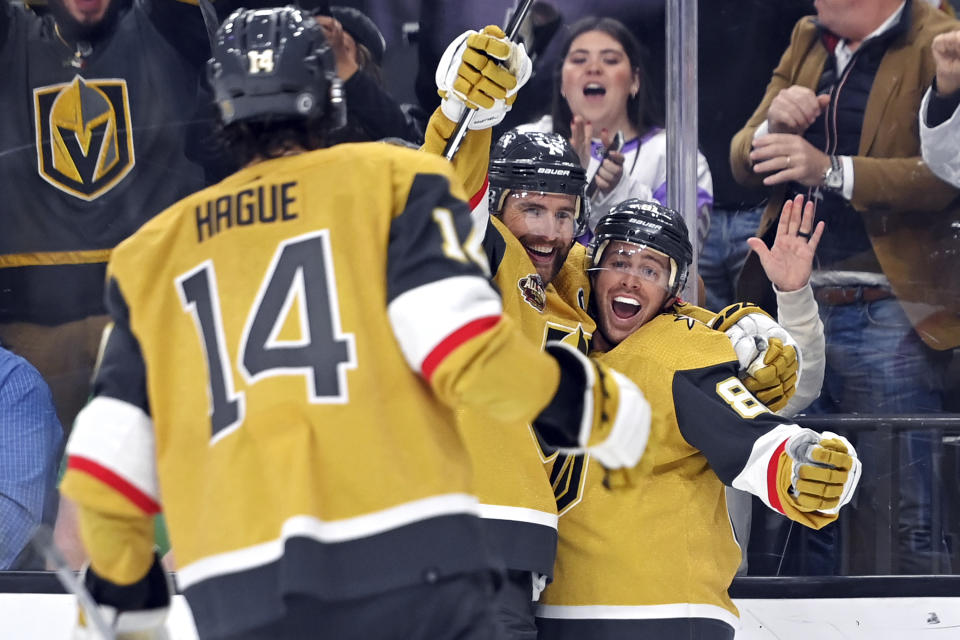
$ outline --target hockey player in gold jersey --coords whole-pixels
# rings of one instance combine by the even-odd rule
[[[491,265],[492,278],[503,294],[505,314],[514,318],[526,336],[538,346],[557,339],[586,352],[596,324],[587,313],[583,271],[584,247],[573,242],[585,225],[585,173],[568,141],[558,134],[509,131],[491,148],[491,128],[503,118],[518,90],[523,86],[529,66],[522,45],[508,43],[497,26],[462,34],[446,50],[436,75],[443,102],[430,119],[424,150],[440,155],[464,107],[478,111],[453,163],[466,188],[477,224],[486,228],[482,247]],[[545,456],[528,424],[492,420],[476,412],[464,411],[459,418],[472,464],[485,537],[507,565],[507,579],[498,594],[497,606],[507,640],[535,639],[536,631],[531,594],[541,588],[552,574],[557,540],[557,513],[576,502],[584,477],[584,458],[556,453]],[[793,391],[786,370],[783,384],[766,381],[762,388]],[[544,462],[553,468],[549,476],[544,470]]]
[[[532,423],[549,443],[596,452],[610,466],[635,464],[645,444],[645,402],[635,386],[572,349],[556,346],[545,354],[519,332],[487,277],[488,267],[459,185],[447,162],[427,154],[382,144],[324,146],[324,135],[341,119],[343,106],[331,54],[318,23],[295,8],[285,8],[234,13],[218,31],[209,70],[228,141],[245,167],[221,183],[195,194],[163,212],[115,250],[108,267],[107,304],[113,319],[95,381],[94,398],[79,418],[68,445],[69,463],[61,490],[79,505],[81,532],[91,559],[84,580],[111,626],[122,633],[156,628],[170,599],[163,573],[152,549],[152,516],[163,510],[179,567],[178,577],[202,638],[330,638],[484,639],[501,637],[490,609],[497,565],[483,544],[467,453],[456,428],[454,409],[465,407],[513,424]]]
[[[649,444],[640,464],[622,474],[620,485],[613,492],[601,486],[602,470],[590,459],[580,500],[559,519],[560,540],[553,582],[543,593],[537,615],[542,640],[694,637],[705,640],[733,639],[738,613],[726,592],[741,558],[725,508],[724,483],[756,495],[771,508],[804,525],[819,529],[836,519],[839,509],[852,498],[861,468],[852,445],[842,436],[806,430],[773,414],[751,394],[737,376],[737,358],[726,335],[675,312],[672,306],[686,276],[692,253],[683,218],[677,212],[655,203],[628,200],[616,206],[599,223],[586,257],[591,283],[590,309],[597,322],[593,356],[624,373],[641,386],[650,399],[653,414]],[[803,217],[786,208],[774,251],[781,254],[788,243],[818,243],[823,224],[812,236],[812,206]],[[808,275],[814,251],[803,252]]]
[[[474,108],[477,112],[453,163],[470,197],[475,224],[484,230],[482,248],[490,264],[492,278],[503,295],[504,313],[513,318],[532,344],[541,349],[548,341],[561,341],[585,353],[595,325],[583,307],[572,305],[560,297],[551,282],[558,270],[565,268],[568,252],[584,250],[573,242],[585,222],[585,173],[575,152],[561,136],[553,134],[507,134],[491,148],[491,127],[501,119],[528,75],[529,63],[522,46],[507,42],[498,26],[461,35],[446,49],[436,77],[444,101],[428,122],[424,151],[440,155],[463,108]],[[497,613],[503,625],[503,640],[532,640],[537,637],[532,602],[533,587],[551,575],[557,542],[557,506],[536,435],[527,423],[501,419],[494,422],[478,411],[462,411],[459,420],[474,472],[474,488],[478,496],[484,536],[506,565],[506,580],[497,595]],[[502,66],[491,64],[490,54],[502,61]]]

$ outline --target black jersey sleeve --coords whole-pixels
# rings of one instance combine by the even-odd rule
[[[146,383],[146,369],[139,343],[131,331],[129,323],[129,310],[115,278],[109,278],[106,293],[106,303],[112,319],[112,326],[109,330],[94,380],[94,395],[110,397],[138,407],[146,414],[150,415]]]
[[[501,231],[494,225],[488,222],[486,229],[482,246],[490,266],[491,274],[496,274],[505,255],[507,250],[507,244]]]
[[[421,173],[414,177],[404,209],[391,223],[388,256],[388,302],[392,302],[397,296],[423,285],[446,278],[458,276],[485,276],[476,256],[471,255],[466,244],[473,226],[466,204],[452,195],[448,178],[437,174]]]
[[[936,89],[936,83],[934,80],[934,90],[931,91],[929,100],[926,111],[923,115],[926,126],[931,128],[939,126],[948,120],[956,111],[960,105],[960,90],[956,91],[950,94],[940,95]]]
[[[685,440],[702,452],[721,481],[729,485],[745,466],[753,450],[755,442],[762,436],[787,421],[772,413],[751,394],[737,377],[737,363],[731,362],[698,369],[676,371],[672,387],[673,399],[678,425]]]

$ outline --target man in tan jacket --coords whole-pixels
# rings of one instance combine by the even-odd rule
[[[827,340],[827,368],[822,396],[810,409],[816,412],[928,413],[940,411],[946,351],[960,343],[960,265],[950,264],[957,254],[946,231],[958,217],[957,190],[938,179],[922,162],[916,115],[923,93],[935,74],[929,44],[937,34],[957,28],[958,23],[921,0],[817,0],[817,16],[801,19],[756,111],[731,143],[731,166],[736,179],[745,184],[763,184],[773,189],[757,235],[772,234],[783,200],[799,193],[819,200],[817,218],[826,221],[827,232],[818,249],[812,283],[820,307]],[[942,531],[931,531],[933,434],[915,433],[902,437],[900,523],[885,522],[883,504],[877,511],[878,523],[859,518],[866,539],[891,525],[901,532],[892,570],[924,574],[948,569]],[[741,274],[738,297],[756,301],[772,295],[753,254]],[[837,569],[836,546],[828,538],[829,553],[814,556],[799,554],[801,565],[791,569],[805,573],[832,573]],[[868,473],[889,473],[871,464],[877,442],[862,436],[858,445]],[[873,560],[860,567],[854,558],[853,569],[873,571]],[[861,498],[861,511],[871,499]]]

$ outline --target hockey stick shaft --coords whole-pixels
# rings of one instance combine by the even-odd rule
[[[448,160],[452,160],[460,145],[476,112],[474,109],[466,109],[460,118],[452,134],[449,138],[443,151],[443,156]],[[521,0],[504,31],[507,38],[511,41],[515,41],[520,27],[533,4],[533,0]]]
[[[88,621],[103,640],[115,640],[115,635],[113,631],[104,619],[90,593],[70,568],[61,552],[54,542],[53,533],[49,526],[41,525],[36,528],[30,542],[53,569],[65,590],[76,597]]]

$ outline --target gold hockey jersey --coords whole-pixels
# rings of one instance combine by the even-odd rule
[[[556,497],[544,467],[546,461],[532,427],[524,422],[492,419],[473,410],[460,413],[460,424],[474,470],[474,489],[479,499],[485,534],[510,569],[534,571],[551,575],[555,555],[557,518]],[[531,342],[541,349],[549,340],[562,341],[586,353],[595,325],[584,309],[569,304],[560,297],[552,285],[545,286],[519,241],[497,218],[491,217],[484,244],[494,275],[494,281],[501,291],[505,315],[512,318]],[[524,393],[522,384],[517,392]]]
[[[520,425],[534,418],[552,397],[559,375],[556,364],[515,328],[488,279],[463,196],[446,162],[431,155],[382,144],[347,145],[261,162],[172,206],[115,249],[108,269],[108,305],[115,324],[107,340],[91,403],[81,414],[68,447],[69,466],[62,490],[85,509],[122,520],[164,511],[184,588],[202,635],[232,633],[279,614],[283,592],[310,592],[324,599],[349,598],[421,582],[426,571],[439,578],[491,566],[481,541],[468,458],[451,408],[465,405]],[[107,540],[94,540],[90,553],[98,573],[119,583],[136,577],[103,570],[111,553]]]
[[[616,620],[635,621],[642,632],[642,620],[668,618],[713,618],[738,627],[737,611],[726,592],[741,558],[726,511],[724,484],[755,470],[775,469],[781,453],[765,446],[772,439],[782,441],[800,427],[788,425],[756,401],[737,379],[736,356],[727,337],[688,317],[670,313],[657,316],[610,352],[596,355],[602,362],[628,376],[642,389],[652,409],[651,434],[641,462],[627,473],[627,481],[605,488],[603,468],[594,460],[587,461],[582,492],[559,519],[560,539],[553,581],[542,595],[537,613],[542,623],[541,638],[567,638],[573,631],[590,638],[589,621]],[[749,488],[765,497],[769,487],[764,483]]]
[[[553,483],[559,488],[556,496],[545,464],[549,465],[555,456],[545,457],[530,424],[503,419],[495,420],[476,412],[465,411],[460,413],[460,424],[474,470],[474,488],[479,500],[485,536],[509,569],[534,571],[549,576],[552,572],[557,541],[557,501],[566,499],[567,489],[562,482]],[[468,193],[473,194],[469,201],[476,225],[486,229],[483,245],[495,282],[502,294],[504,313],[515,320],[531,343],[541,348],[550,340],[561,340],[585,353],[596,324],[585,311],[585,296],[562,296],[552,283],[544,284],[520,243],[508,228],[488,213],[487,172],[492,132],[488,129],[468,131],[453,161],[455,171]],[[423,151],[439,155],[454,126],[438,108],[430,118]],[[582,277],[570,272],[582,268],[583,247],[575,245],[557,277],[570,282],[569,288],[574,292]]]

